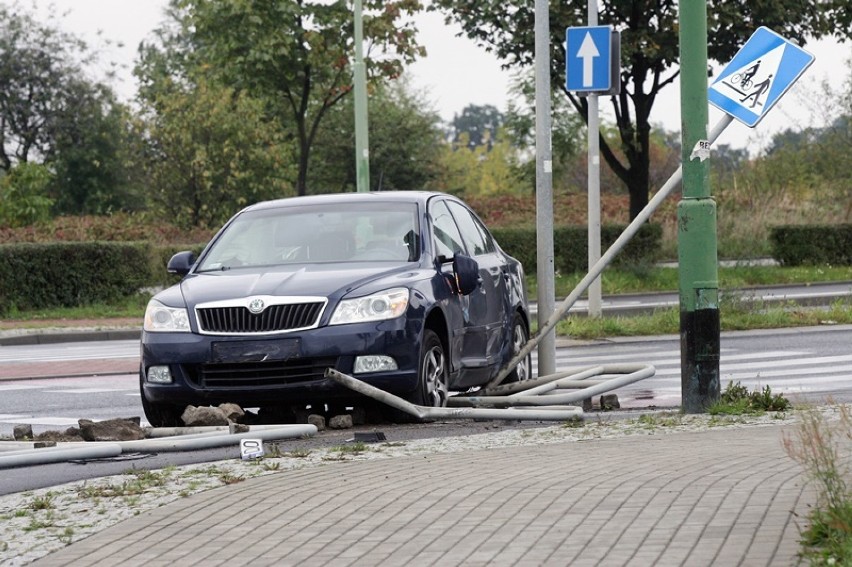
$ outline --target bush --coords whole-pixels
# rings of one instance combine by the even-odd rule
[[[564,274],[584,271],[588,270],[588,233],[586,227],[578,226],[555,227],[554,234],[554,268]],[[535,274],[537,266],[537,237],[535,228],[496,228],[491,230],[502,248],[509,254],[521,261],[527,274]],[[660,226],[655,224],[645,224],[614,260],[615,265],[626,266],[644,264],[655,260],[658,256],[661,244],[662,231]],[[611,246],[624,230],[625,226],[615,225],[602,226],[601,233],[602,254]]]
[[[88,243],[18,244],[0,246],[0,314],[5,315],[16,310],[34,310],[57,307],[71,307],[93,303],[113,301],[136,293],[151,281],[149,248],[146,243],[125,243],[92,242]]]
[[[808,265],[852,265],[852,224],[818,226],[814,225],[780,226],[772,228],[770,235],[773,258],[782,264],[787,266]]]

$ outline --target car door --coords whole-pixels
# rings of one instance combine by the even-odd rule
[[[506,314],[506,282],[504,276],[503,258],[498,252],[493,240],[487,230],[469,209],[457,201],[447,200],[446,204],[455,220],[468,253],[478,262],[481,281],[477,289],[469,295],[469,316],[467,320],[463,343],[462,366],[485,369],[499,363],[504,337]]]

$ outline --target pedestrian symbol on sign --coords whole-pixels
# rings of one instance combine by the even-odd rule
[[[765,27],[760,27],[709,87],[708,98],[711,103],[749,126],[755,126],[813,60],[813,56]]]
[[[773,82],[773,78],[776,74],[784,53],[784,44],[763,55],[759,59],[747,63],[741,68],[718,83],[711,84],[711,89],[719,89],[723,88],[727,90],[724,94],[729,97],[735,96],[737,100],[749,108],[762,107]],[[733,90],[736,94],[729,92]]]

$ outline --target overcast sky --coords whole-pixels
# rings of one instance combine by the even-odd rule
[[[419,40],[426,48],[429,55],[409,68],[416,87],[425,91],[434,108],[448,122],[468,104],[491,104],[502,110],[506,110],[511,74],[501,69],[497,60],[467,39],[456,37],[459,28],[445,25],[441,16],[435,13],[418,15]],[[107,58],[123,63],[126,67],[119,75],[120,82],[114,86],[123,98],[129,98],[135,91],[135,84],[130,72],[138,45],[162,20],[162,11],[168,0],[51,0],[58,11],[67,14],[61,25],[94,46],[103,45],[100,37],[123,42],[124,48],[107,50]],[[810,42],[805,48],[817,56],[816,62],[754,130],[734,122],[717,142],[755,151],[768,141],[772,134],[787,127],[796,129],[815,124],[821,124],[827,102],[820,99],[816,89],[822,81],[828,81],[837,90],[850,74],[847,62],[852,54],[852,46],[831,41]],[[675,83],[665,88],[655,104],[652,120],[668,130],[680,131],[679,86]],[[722,115],[712,106],[709,119],[711,127]],[[609,104],[606,99],[601,99],[601,111],[607,113]]]

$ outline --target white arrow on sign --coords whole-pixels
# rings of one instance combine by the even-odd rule
[[[577,53],[577,57],[583,59],[583,86],[586,87],[593,85],[593,70],[594,58],[599,57],[600,54],[591,36],[591,33],[587,32]]]

